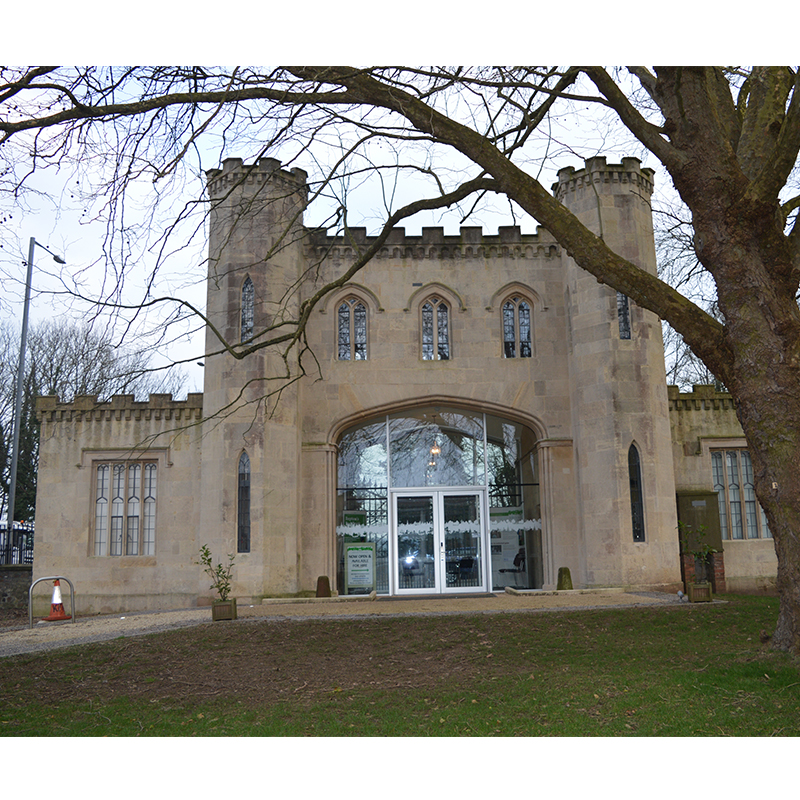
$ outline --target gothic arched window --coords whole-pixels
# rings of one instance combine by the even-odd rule
[[[238,467],[237,514],[237,552],[246,553],[250,552],[250,493],[251,477],[250,461],[247,453],[243,452],[240,457]]]
[[[339,304],[337,310],[337,351],[339,360],[367,360],[367,309],[363,301],[356,297],[348,297]]]
[[[449,360],[451,356],[449,328],[449,309],[447,303],[439,297],[434,296],[425,301],[421,309],[422,347],[422,360]]]
[[[631,444],[628,453],[629,478],[632,520],[633,542],[645,542],[645,532],[643,506],[643,493],[640,458],[638,450],[635,444]]]
[[[509,358],[514,358],[518,355],[522,358],[528,358],[532,356],[531,337],[531,307],[529,301],[518,295],[510,298],[505,302],[502,309],[503,319],[503,335],[504,357]]]
[[[250,277],[247,277],[242,287],[241,296],[241,319],[240,328],[241,330],[240,341],[244,342],[251,338],[254,331],[254,286]]]

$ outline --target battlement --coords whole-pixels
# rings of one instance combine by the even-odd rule
[[[669,409],[679,411],[688,410],[713,411],[726,410],[735,411],[735,405],[730,393],[717,391],[714,385],[693,385],[693,392],[681,392],[678,386],[672,385],[667,386],[668,394]]]
[[[383,245],[376,254],[376,258],[480,259],[501,257],[516,258],[556,258],[561,254],[559,245],[549,232],[539,227],[535,234],[522,234],[519,226],[501,226],[496,235],[484,234],[483,229],[477,226],[463,226],[457,235],[445,235],[443,227],[425,227],[420,235],[407,235],[403,227],[393,228]],[[331,236],[324,230],[311,231],[309,245],[318,257],[324,256],[345,259],[354,257],[359,250],[366,249],[374,244],[378,237],[366,235],[366,228],[350,228],[345,236]]]
[[[238,186],[253,190],[269,182],[288,192],[301,192],[304,198],[307,194],[307,173],[302,169],[297,167],[288,171],[281,168],[281,162],[276,158],[263,157],[256,164],[245,165],[241,158],[228,158],[223,161],[222,169],[211,169],[206,171],[207,187],[211,198],[220,198]]]
[[[189,393],[185,401],[173,400],[171,394],[151,394],[148,401],[136,401],[133,395],[115,395],[107,401],[99,401],[97,396],[78,396],[70,403],[62,403],[57,396],[44,396],[37,399],[36,410],[40,421],[53,422],[63,420],[83,419],[90,420],[115,419],[170,419],[188,421],[202,418],[203,400],[203,393]]]
[[[558,181],[551,186],[554,196],[563,201],[564,196],[569,192],[575,192],[589,185],[605,185],[609,188],[627,184],[634,186],[650,195],[654,187],[654,169],[642,167],[640,159],[633,157],[623,157],[621,164],[607,164],[605,157],[599,156],[585,160],[585,168],[565,167],[557,172]]]

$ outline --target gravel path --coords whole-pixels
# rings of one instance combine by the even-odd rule
[[[238,613],[240,622],[261,618],[284,619],[320,618],[349,618],[361,616],[396,616],[442,614],[528,612],[539,612],[585,608],[605,608],[627,606],[679,605],[682,601],[674,594],[647,592],[628,592],[611,590],[576,590],[564,592],[548,592],[412,599],[384,598],[374,600],[333,599],[268,600],[257,606],[238,606]],[[211,609],[206,608],[87,617],[78,616],[75,621],[51,623],[34,621],[33,628],[12,629],[0,633],[0,657],[43,651],[83,644],[139,635],[211,622]]]

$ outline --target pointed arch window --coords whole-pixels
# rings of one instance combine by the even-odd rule
[[[434,296],[425,301],[421,310],[422,344],[422,360],[449,360],[451,356],[449,325],[449,308],[446,302],[441,298]]]
[[[338,360],[367,360],[367,309],[363,301],[356,297],[348,297],[339,304],[337,311],[337,324]]]
[[[621,292],[617,292],[617,311],[619,331],[619,335],[620,339],[631,340],[631,335],[630,301],[628,297]]]
[[[532,353],[531,340],[531,305],[525,298],[515,295],[505,302],[502,309],[503,323],[504,358],[530,358]]]
[[[631,444],[628,453],[629,478],[633,537],[633,542],[645,542],[645,535],[643,504],[643,494],[641,468],[639,452],[635,444]]]
[[[246,553],[250,552],[250,495],[251,477],[250,459],[245,451],[240,456],[238,468],[237,515],[237,552]]]
[[[241,296],[241,319],[240,328],[241,332],[240,341],[244,342],[251,338],[254,331],[254,286],[250,277],[247,277],[242,287]]]

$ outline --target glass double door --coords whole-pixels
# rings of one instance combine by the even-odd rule
[[[483,493],[472,491],[411,491],[393,494],[392,503],[393,523],[392,538],[392,554],[394,591],[398,594],[414,594],[457,593],[486,591],[486,559]]]

